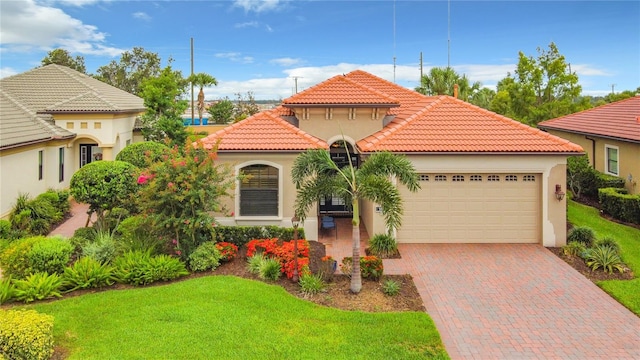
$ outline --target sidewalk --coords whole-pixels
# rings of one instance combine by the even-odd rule
[[[89,204],[83,204],[72,201],[70,212],[72,216],[62,223],[56,228],[49,233],[49,236],[60,235],[70,239],[73,236],[76,229],[84,227],[87,221],[87,212],[89,208]],[[95,214],[92,217],[92,224],[95,220]]]

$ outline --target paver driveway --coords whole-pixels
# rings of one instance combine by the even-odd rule
[[[491,244],[399,244],[402,260],[385,260],[385,273],[411,273],[428,311],[434,320],[449,354],[455,359],[640,359],[640,319],[541,245]]]

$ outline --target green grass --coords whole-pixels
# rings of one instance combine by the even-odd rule
[[[199,359],[203,358],[246,359],[291,358],[301,359],[352,358],[419,359],[429,358],[448,359],[435,326],[427,314],[418,312],[386,313],[349,312],[319,306],[292,296],[280,287],[250,280],[226,276],[213,276],[192,279],[167,285],[118,291],[107,291],[33,305],[27,307],[55,316],[54,332],[55,342],[69,350],[69,359]]]
[[[601,281],[596,284],[636,314],[640,316],[640,267],[640,230],[627,226],[606,220],[599,215],[599,210],[594,208],[577,203],[573,201],[569,201],[568,208],[568,219],[574,226],[588,226],[594,231],[598,239],[608,236],[613,237],[620,245],[622,259],[629,268],[634,272],[635,276],[633,280],[622,281],[618,280]]]

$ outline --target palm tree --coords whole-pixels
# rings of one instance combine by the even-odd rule
[[[391,180],[391,176],[414,193],[419,187],[418,177],[412,164],[406,157],[395,155],[389,152],[378,152],[371,155],[359,168],[355,168],[351,162],[347,166],[340,168],[332,161],[328,150],[320,149],[312,149],[300,154],[293,163],[292,178],[297,190],[295,205],[295,214],[302,222],[312,205],[318,201],[321,197],[335,195],[344,199],[346,203],[351,203],[353,214],[352,222],[353,256],[353,263],[350,290],[354,293],[359,293],[362,286],[360,270],[360,229],[359,200],[364,199],[380,204],[387,228],[389,232],[401,226],[401,217],[403,213],[402,202],[398,189]]]
[[[204,109],[204,104],[205,96],[203,90],[204,87],[213,85],[217,85],[217,80],[212,76],[206,73],[197,73],[189,76],[187,81],[194,85],[198,86],[200,88],[198,96],[198,112],[199,116],[200,124],[202,124],[202,120]]]
[[[479,82],[475,82],[471,84],[466,75],[460,76],[456,71],[449,67],[444,68],[434,67],[430,69],[429,74],[423,76],[421,80],[421,85],[414,89],[417,91],[425,95],[445,95],[454,96],[454,84],[458,84],[459,91],[458,97],[465,101],[469,101],[473,95],[473,93],[479,91],[483,85]]]

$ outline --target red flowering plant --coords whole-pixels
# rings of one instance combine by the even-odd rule
[[[233,259],[237,256],[238,252],[238,247],[234,244],[227,242],[220,242],[216,244],[216,248],[220,251],[221,257],[220,261],[229,261]]]
[[[271,239],[256,239],[252,240],[247,243],[247,257],[250,257],[261,252],[265,256],[275,258],[281,263],[281,271],[291,280],[295,267],[294,246],[295,244],[293,240],[279,244],[277,238]],[[298,240],[298,273],[301,275],[308,270],[309,258],[308,258],[310,249],[307,240]]]
[[[382,259],[375,256],[365,256],[360,259],[361,272],[362,278],[369,278],[375,280],[380,279],[383,273],[383,263]]]
[[[275,256],[275,250],[278,246],[277,241],[278,241],[277,237],[272,239],[253,239],[247,243],[247,257],[251,257],[256,254],[261,253],[266,256]]]

